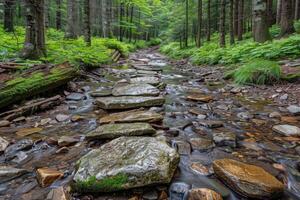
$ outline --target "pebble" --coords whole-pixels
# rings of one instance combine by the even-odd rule
[[[289,94],[285,94],[281,96],[278,98],[281,100],[287,100],[289,96],[287,95]]]
[[[204,138],[191,138],[190,141],[191,145],[193,150],[204,151],[211,149],[214,147],[215,147],[215,145],[212,140]]]
[[[222,196],[216,192],[210,189],[204,188],[195,188],[189,191],[189,195],[188,200],[223,200]]]
[[[58,122],[62,122],[67,120],[71,117],[69,115],[59,114],[57,115],[55,116],[57,117],[55,117]]]
[[[213,133],[213,139],[215,143],[219,146],[229,146],[235,148],[236,146],[236,135],[234,133],[228,132],[215,132],[217,133]]]
[[[66,98],[68,100],[75,101],[79,101],[83,99],[84,99],[84,95],[80,93],[73,93],[69,94]]]
[[[276,112],[271,112],[269,115],[270,118],[280,118],[281,116],[281,114],[280,113],[275,111]]]
[[[291,114],[298,115],[300,114],[300,106],[295,105],[291,105],[287,107],[287,109]]]
[[[248,112],[241,112],[237,114],[237,117],[241,119],[242,120],[246,120],[247,121],[255,117],[250,113]]]
[[[0,123],[0,127],[6,127],[10,125],[10,122],[6,120],[1,120]]]
[[[2,137],[0,137],[0,152],[4,152],[8,146],[9,144],[9,142],[7,140]]]

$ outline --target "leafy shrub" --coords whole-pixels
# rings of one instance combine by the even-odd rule
[[[260,59],[257,59],[250,61],[242,66],[235,70],[233,74],[234,81],[239,84],[247,84],[251,83],[258,84],[270,84],[274,82],[279,80],[281,76],[281,69],[277,62],[266,60]]]
[[[297,33],[300,33],[300,20],[296,21],[295,20],[294,26],[296,30]]]
[[[147,45],[150,46],[156,46],[161,44],[162,40],[159,38],[151,38],[150,41],[147,42]]]

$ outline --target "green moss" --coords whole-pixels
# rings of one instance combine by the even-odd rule
[[[86,181],[79,181],[73,184],[73,188],[75,191],[82,192],[90,192],[94,193],[105,192],[109,192],[118,191],[124,189],[125,189],[124,186],[128,181],[128,177],[124,174],[120,174],[113,177],[105,178],[101,180],[96,180],[98,179],[94,176],[89,177]]]

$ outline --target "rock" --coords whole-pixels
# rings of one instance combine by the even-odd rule
[[[287,100],[288,98],[288,94],[284,94],[280,96],[279,99],[282,100]]]
[[[144,83],[156,86],[156,84],[157,86],[160,82],[159,78],[155,77],[135,77],[137,78],[132,78],[130,79],[130,83],[135,84],[139,84]]]
[[[155,68],[150,66],[144,65],[134,65],[133,67],[138,70],[151,71],[155,71],[159,72],[163,70],[160,68]]]
[[[78,169],[74,177],[74,189],[83,192],[109,192],[146,186],[154,184],[166,184],[170,183],[179,161],[179,156],[176,151],[167,145],[164,141],[160,141],[155,138],[149,137],[121,137],[105,144],[99,148],[91,151],[80,159],[78,162]]]
[[[249,120],[253,118],[254,117],[251,113],[247,112],[241,112],[237,114],[238,115],[236,116],[242,120],[248,121]]]
[[[180,155],[190,155],[191,151],[191,146],[188,142],[181,140],[173,140],[172,143],[173,145],[171,146],[175,146],[177,150]]]
[[[84,99],[84,95],[80,93],[73,93],[69,94],[66,98],[67,100],[74,101],[79,101]]]
[[[291,114],[298,115],[300,114],[300,106],[295,105],[291,105],[287,107],[287,109]]]
[[[48,194],[46,200],[70,200],[71,198],[70,194],[61,186],[61,187],[56,188],[51,190]]]
[[[143,200],[157,200],[158,198],[158,193],[154,190],[155,191],[150,191],[145,193],[144,195],[143,193]]]
[[[147,64],[154,67],[163,67],[167,66],[167,63],[160,62],[154,61],[152,61]]]
[[[36,127],[38,128],[24,128],[20,129],[16,132],[16,136],[17,135],[20,137],[24,137],[37,133],[41,132],[43,129],[41,128]]]
[[[203,120],[199,122],[200,124],[201,125],[208,128],[216,128],[223,127],[223,123],[222,121],[208,120]]]
[[[110,97],[96,98],[96,103],[99,107],[103,109],[109,110],[116,109],[114,110],[126,109],[130,109],[144,107],[160,106],[164,104],[165,100],[163,97],[132,97],[124,96],[122,97]]]
[[[200,163],[196,162],[192,162],[190,167],[192,170],[198,174],[202,175],[203,176],[208,176],[212,174],[209,169],[210,168],[208,168]]]
[[[28,171],[23,169],[20,169],[8,166],[0,166],[0,183],[1,183],[14,179],[27,173],[28,173]]]
[[[0,123],[0,127],[6,127],[10,125],[10,122],[6,120],[1,120]]]
[[[141,122],[158,122],[163,120],[163,116],[155,112],[149,111],[145,111],[141,110],[143,111],[130,111],[118,113],[111,114],[100,119],[100,124],[113,123],[122,123]]]
[[[292,116],[282,116],[280,120],[283,122],[292,123],[297,123],[300,119],[298,117]]]
[[[213,133],[213,139],[215,143],[219,146],[229,146],[235,148],[236,146],[236,135],[234,133],[228,132],[215,132],[217,133]]]
[[[191,188],[191,186],[183,182],[174,182],[176,183],[172,183],[172,185],[170,187],[169,192],[170,200],[181,200],[185,199],[186,195],[187,197],[188,192]]]
[[[55,117],[58,122],[62,122],[70,119],[70,116],[69,115],[59,114],[57,115],[55,116],[57,117]]]
[[[9,142],[2,137],[0,137],[0,152],[4,152],[8,146],[9,144]]]
[[[59,179],[63,177],[64,174],[63,173],[53,169],[47,168],[40,168],[38,169],[37,170],[37,177],[38,181],[42,188],[43,187],[47,187],[51,185],[54,182]]]
[[[94,97],[105,97],[113,95],[112,94],[112,90],[110,89],[106,89],[108,90],[95,91],[91,93],[91,96]]]
[[[148,84],[143,83],[141,84],[130,84],[123,86],[118,86],[114,88],[112,92],[113,96],[158,96],[160,92],[157,88],[153,86]]]
[[[69,152],[69,149],[67,147],[63,147],[59,149],[54,153],[59,154],[64,154]]]
[[[33,142],[32,140],[28,139],[25,139],[21,140],[14,144],[7,147],[4,153],[5,155],[5,159],[7,160],[11,160],[16,157],[16,154],[20,151],[24,150],[28,150],[32,148]]]
[[[50,118],[44,118],[46,119],[42,119],[40,122],[40,125],[44,126],[45,125],[49,123],[49,122],[53,120]]]
[[[97,129],[90,132],[86,135],[87,139],[112,139],[117,138],[123,136],[134,136],[151,135],[155,134],[155,130],[150,124],[146,123],[123,123],[119,124],[107,124],[99,126]]]
[[[215,145],[212,140],[204,138],[193,138],[189,140],[191,141],[190,142],[193,150],[205,151],[213,148],[214,146],[215,148]]]
[[[216,192],[212,190],[205,188],[196,188],[189,191],[189,195],[188,200],[223,200],[222,196]]]
[[[61,147],[65,147],[74,145],[78,142],[80,141],[80,140],[73,137],[67,136],[63,136],[59,138],[58,142],[58,146]]]
[[[270,174],[263,169],[259,167],[253,165],[249,165],[241,162],[229,159],[220,159],[222,160],[217,160],[213,162],[213,168],[216,176],[226,183],[230,187],[238,193],[249,198],[268,199],[274,197],[283,193],[284,189],[283,184]]]
[[[202,102],[207,103],[213,100],[213,97],[208,95],[204,95],[199,93],[193,93],[195,94],[191,94],[187,96],[188,101],[189,100],[198,101]]]
[[[272,127],[273,131],[278,132],[276,133],[282,134],[286,136],[300,136],[300,128],[296,127],[297,126],[287,125],[276,125]]]
[[[280,113],[275,111],[275,112],[270,113],[269,116],[271,118],[281,118],[281,114]]]

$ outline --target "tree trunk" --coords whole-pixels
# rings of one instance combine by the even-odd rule
[[[186,17],[185,15],[185,47],[188,47],[188,43],[189,29],[189,16],[188,9],[189,11],[188,7],[189,9],[189,3],[188,1],[190,0],[185,0],[186,4],[185,9],[186,10],[185,13]]]
[[[221,13],[220,18],[220,26],[219,24],[220,28],[220,47],[225,47],[225,34],[226,36],[225,29],[225,16],[226,12],[225,14],[226,10],[226,0],[221,0],[221,6],[220,15]]]
[[[238,39],[239,41],[243,40],[243,28],[244,12],[244,0],[239,0],[238,11]]]
[[[45,39],[44,14],[44,0],[25,0],[26,12],[26,36],[25,40],[24,47],[21,52],[21,57],[31,59],[35,59],[46,55]]]
[[[267,9],[266,0],[252,0],[253,6],[253,26],[254,24],[253,31],[254,41],[262,43],[270,39],[270,37],[269,30],[267,24]]]
[[[208,0],[207,3],[207,41],[210,41],[211,35],[211,0]]]
[[[4,3],[4,30],[7,32],[13,32],[14,30],[14,23],[13,19],[14,15],[14,1],[10,0],[5,0]]]
[[[234,20],[234,35],[237,36],[238,36],[238,22],[239,6],[239,0],[234,0],[234,18],[233,16]]]
[[[197,33],[196,44],[198,48],[201,46],[201,38],[202,22],[202,0],[198,0],[198,18]]]
[[[295,30],[293,22],[293,13],[292,0],[285,0],[283,1],[282,2],[282,7],[281,18],[280,23],[281,31],[280,35],[281,37],[295,32]]]
[[[267,14],[266,14],[267,16],[267,23],[270,28],[273,24],[273,0],[267,0],[267,12],[266,10]]]
[[[235,43],[234,32],[234,20],[233,22],[234,18],[233,20],[234,5],[234,1],[232,0],[230,0],[230,8],[229,19],[230,17],[229,24],[230,22],[229,26],[230,38],[230,43],[231,45]]]
[[[295,20],[298,20],[299,18],[299,0],[295,0]]]
[[[135,7],[131,6],[130,15],[130,22],[129,37],[129,42],[133,41],[132,40],[132,35],[133,29],[132,28],[133,22],[133,18],[134,8]]]
[[[77,11],[76,6],[76,2],[73,0],[67,0],[67,24],[65,36],[67,38],[75,39],[76,37],[77,39],[76,24],[77,19],[76,14]]]
[[[87,46],[91,46],[91,32],[90,15],[90,0],[84,0],[84,38],[87,45]]]
[[[61,17],[62,13],[61,15],[61,0],[56,0],[57,7],[56,14],[56,29],[59,30],[62,28]]]
[[[278,24],[279,26],[281,19],[282,5],[282,0],[277,0],[277,7],[276,20],[276,24]]]

